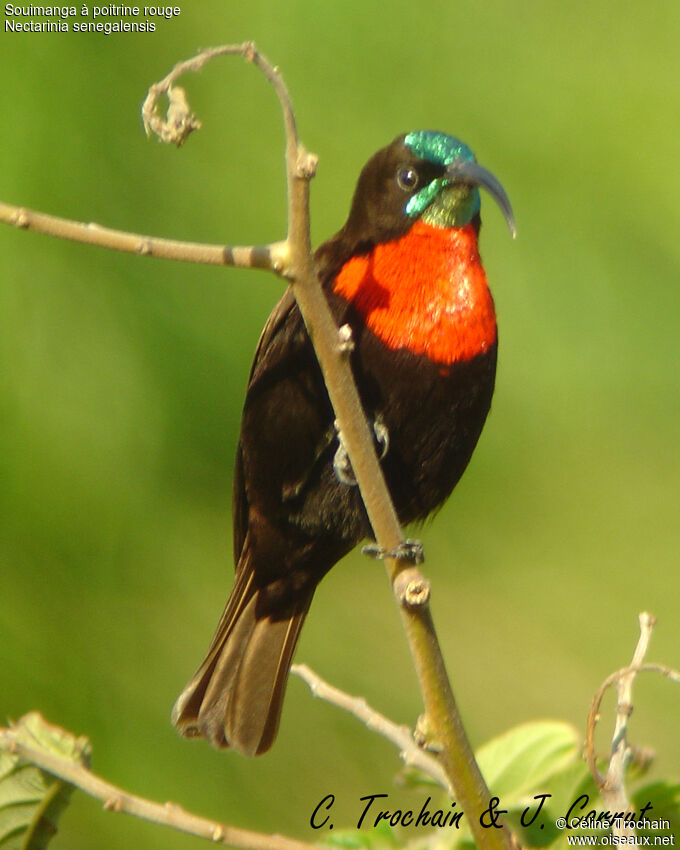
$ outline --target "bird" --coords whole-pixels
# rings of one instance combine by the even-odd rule
[[[485,423],[494,391],[497,354],[497,328],[494,304],[479,254],[480,186],[495,199],[514,237],[515,223],[510,201],[498,179],[478,163],[470,148],[456,137],[433,129],[403,133],[369,159],[359,176],[345,225],[314,252],[314,267],[337,325],[351,328],[350,364],[367,419],[373,428],[382,469],[401,525],[423,520],[442,505],[464,473]],[[173,706],[172,722],[183,737],[202,737],[217,749],[233,749],[247,756],[261,755],[271,747],[277,734],[289,671],[300,632],[318,584],[331,567],[363,540],[373,540],[371,527],[342,445],[323,377],[291,286],[269,316],[256,349],[245,396],[233,481],[234,584],[204,660]]]

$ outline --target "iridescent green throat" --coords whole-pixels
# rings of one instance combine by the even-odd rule
[[[412,218],[420,217],[425,223],[441,228],[462,227],[469,223],[480,208],[480,197],[478,188],[467,184],[451,183],[447,177],[443,176],[433,180],[411,198],[405,208],[407,215]],[[404,143],[418,157],[445,168],[458,159],[476,161],[473,152],[460,140],[444,133],[433,131],[417,131],[405,135]]]

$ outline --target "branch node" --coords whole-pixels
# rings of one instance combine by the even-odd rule
[[[433,754],[438,755],[442,752],[443,748],[441,741],[436,739],[433,727],[426,713],[422,713],[417,719],[412,735],[414,741],[421,751]]]
[[[420,578],[409,582],[404,592],[403,599],[404,604],[410,607],[420,607],[428,603],[430,596],[430,583],[425,579]]]
[[[296,173],[299,178],[306,180],[310,180],[315,176],[318,163],[318,156],[306,150],[302,144],[299,145],[296,167]]]
[[[320,677],[306,665],[294,664],[291,671],[302,678],[308,685],[313,695],[339,707],[358,718],[369,728],[395,744],[404,763],[424,772],[449,793],[453,796],[451,784],[442,766],[436,758],[421,749],[408,727],[402,724],[397,724],[375,710],[362,698],[352,696],[331,685]]]
[[[103,806],[104,810],[109,811],[116,813],[120,813],[123,807],[123,803],[120,797],[118,796],[108,798],[104,801]]]
[[[643,632],[651,631],[656,625],[657,620],[655,616],[650,613],[645,611],[640,613],[639,618],[640,627]]]
[[[258,55],[258,52],[254,41],[248,41],[243,43],[242,47],[244,59],[249,62],[255,62]]]
[[[270,245],[269,250],[269,260],[271,269],[277,274],[281,276],[285,276],[286,269],[290,263],[290,244],[286,241]]]
[[[19,228],[24,229],[30,226],[30,220],[28,214],[24,208],[18,208],[12,218],[12,224]]]

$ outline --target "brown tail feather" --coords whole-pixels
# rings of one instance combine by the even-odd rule
[[[312,598],[312,592],[289,618],[275,621],[268,617],[258,619],[256,613],[259,591],[254,585],[253,573],[245,557],[241,559],[235,584],[205,659],[176,702],[172,714],[172,722],[186,737],[205,737],[214,747],[233,748],[249,756],[259,755],[269,749],[276,736],[289,671],[299,634]]]

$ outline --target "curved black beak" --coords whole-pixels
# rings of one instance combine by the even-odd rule
[[[461,158],[457,158],[446,167],[446,177],[453,182],[461,182],[479,186],[487,190],[496,201],[502,212],[509,228],[512,238],[516,238],[517,231],[511,204],[507,195],[501,184],[493,174],[474,161]]]

